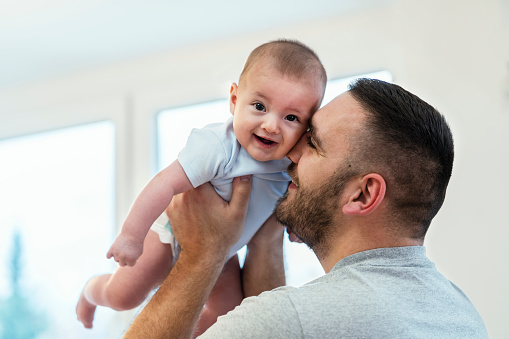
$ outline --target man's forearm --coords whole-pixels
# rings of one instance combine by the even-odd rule
[[[285,279],[283,247],[284,228],[271,217],[260,229],[249,244],[248,243],[246,258],[242,272],[243,276],[243,287],[245,297],[256,296],[265,291],[271,290],[277,287],[284,286],[286,282]]]
[[[202,262],[187,262],[187,258],[181,256],[172,270],[159,289],[150,301],[137,317],[123,337],[124,339],[143,338],[191,338],[193,330],[198,320],[201,311],[226,261],[215,258],[204,257]]]
[[[251,187],[251,176],[246,176],[234,179],[232,197],[229,203],[220,198],[209,183],[174,197],[167,211],[174,234],[179,241],[181,248],[180,256],[170,273],[154,296],[138,316],[123,337],[127,339],[140,338],[190,338],[201,311],[225,263],[228,254],[233,244],[237,242],[243,230],[249,199]]]

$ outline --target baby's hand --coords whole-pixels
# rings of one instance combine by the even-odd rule
[[[142,253],[143,249],[143,239],[135,239],[127,236],[121,233],[116,239],[113,244],[110,248],[107,254],[108,259],[113,257],[116,262],[122,267],[126,266],[133,266]]]

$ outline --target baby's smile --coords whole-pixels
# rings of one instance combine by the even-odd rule
[[[264,145],[271,147],[272,147],[278,144],[274,141],[266,138],[261,137],[255,134],[256,139]]]

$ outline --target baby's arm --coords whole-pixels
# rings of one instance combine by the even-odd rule
[[[187,191],[193,187],[178,160],[177,160],[157,174],[147,185],[142,191],[136,199],[123,225],[121,232],[109,250],[106,258],[112,258],[122,266],[133,266],[143,250],[143,244],[145,237],[154,221],[160,216],[169,204],[174,195]]]

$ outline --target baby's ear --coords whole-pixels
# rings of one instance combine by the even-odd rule
[[[236,102],[237,100],[237,91],[238,87],[236,83],[232,83],[230,90],[230,111],[232,115],[234,115]]]

